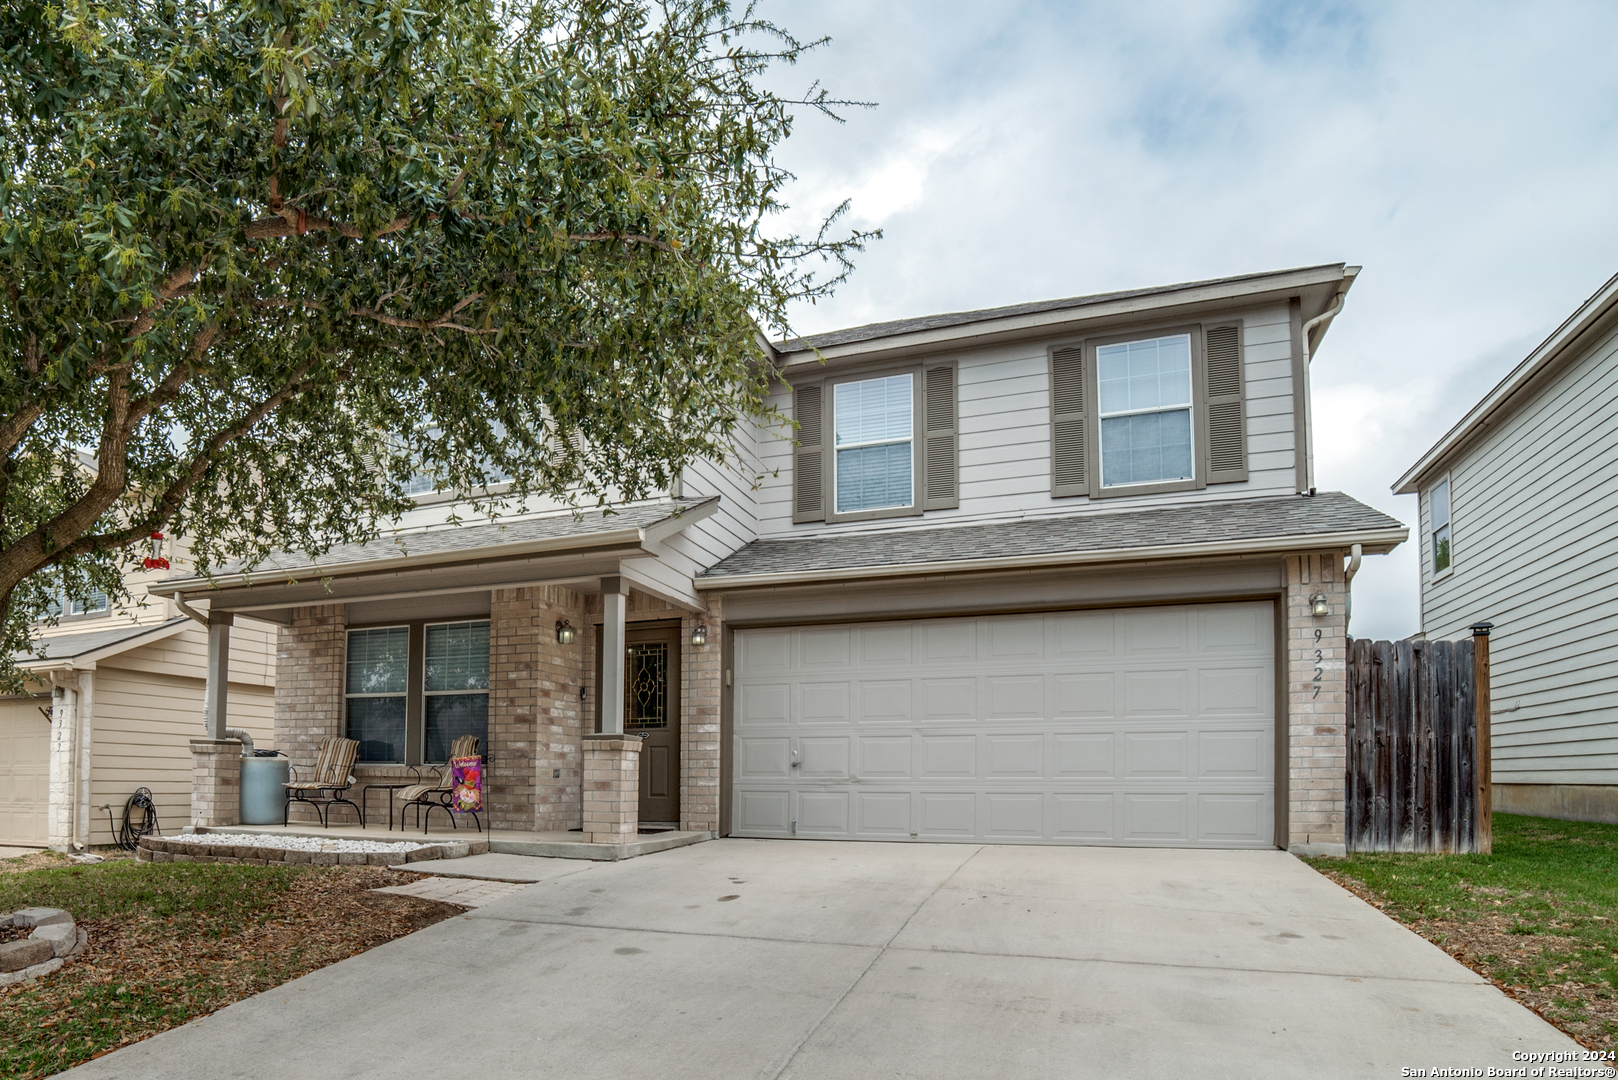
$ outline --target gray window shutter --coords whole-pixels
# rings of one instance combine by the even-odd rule
[[[928,368],[925,373],[924,425],[925,494],[923,510],[954,509],[959,506],[958,481],[958,437],[956,369],[951,365]]]
[[[1051,436],[1052,454],[1052,496],[1057,497],[1090,495],[1087,429],[1089,419],[1086,404],[1086,381],[1084,375],[1084,350],[1082,343],[1054,348],[1050,353],[1052,402]]]
[[[823,387],[819,383],[795,388],[793,415],[798,425],[797,444],[794,455],[794,496],[793,523],[823,521],[825,517],[823,497],[824,464],[823,457]]]
[[[1243,355],[1240,324],[1223,324],[1206,328],[1204,334],[1206,396],[1203,411],[1204,430],[1207,434],[1208,460],[1207,480],[1209,484],[1239,482],[1248,480],[1245,421]]]

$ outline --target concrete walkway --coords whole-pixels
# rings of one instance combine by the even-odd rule
[[[1401,1068],[1512,1066],[1512,1051],[1574,1051],[1577,1045],[1448,957],[1284,853],[1174,851],[721,840],[622,863],[547,862],[543,880],[487,905],[73,1070],[78,1078],[372,1077],[435,1076],[610,1078],[872,1078],[1241,1077],[1399,1077]]]

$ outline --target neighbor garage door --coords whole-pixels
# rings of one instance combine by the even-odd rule
[[[30,698],[0,702],[0,844],[44,846],[48,840],[49,745],[50,725],[39,709],[49,706],[49,698]]]
[[[732,836],[868,840],[1222,847],[1271,847],[1274,833],[1274,621],[1270,602],[1255,602],[747,630],[736,632]]]

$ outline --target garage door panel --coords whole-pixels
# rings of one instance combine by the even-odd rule
[[[1122,643],[1121,655],[1125,658],[1164,657],[1185,657],[1189,651],[1189,620],[1187,610],[1182,608],[1151,608],[1119,613]]]
[[[1127,779],[1148,778],[1162,778],[1185,779],[1190,775],[1188,767],[1188,733],[1184,731],[1163,732],[1128,732],[1124,735],[1125,761],[1124,775]]]
[[[857,722],[861,724],[900,723],[909,724],[912,719],[912,682],[909,678],[904,680],[861,681],[857,690],[859,705]]]
[[[738,692],[736,724],[739,729],[785,725],[791,721],[791,684],[766,684],[743,685]]]
[[[1119,774],[1116,759],[1114,733],[1057,734],[1054,738],[1055,746],[1055,779],[1111,779]]]
[[[1272,771],[1273,749],[1270,731],[1261,729],[1241,731],[1203,731],[1198,733],[1198,778],[1225,779],[1231,778],[1252,779],[1267,777]]]
[[[1052,838],[1059,840],[1090,841],[1111,841],[1118,835],[1116,796],[1111,793],[1057,793],[1050,796],[1053,818]]]
[[[912,756],[913,736],[907,734],[894,736],[861,736],[857,743],[859,755],[857,774],[863,779],[891,779],[912,777]]]
[[[984,772],[985,778],[995,780],[1017,778],[1044,779],[1050,757],[1046,744],[1046,736],[1042,734],[990,734],[982,737],[988,765]]]
[[[856,808],[858,816],[857,835],[862,838],[880,839],[885,837],[908,838],[911,833],[912,796],[909,792],[862,792],[856,793]]]
[[[1123,714],[1131,717],[1154,716],[1181,718],[1189,716],[1188,674],[1183,668],[1170,670],[1128,671],[1123,678],[1124,693]]]
[[[985,835],[991,839],[1002,840],[1043,838],[1045,834],[1044,823],[1044,798],[1042,794],[1026,793],[986,793],[982,798],[982,813],[986,823]]]
[[[800,738],[800,764],[797,771],[804,780],[848,779],[850,773],[850,736],[815,736]]]
[[[768,778],[785,779],[789,777],[790,769],[791,739],[783,736],[773,738],[752,736],[739,739],[736,767],[738,779],[747,780]]]
[[[920,738],[922,753],[921,779],[971,779],[977,777],[977,735],[933,735],[923,734]]]
[[[978,680],[974,678],[934,678],[919,679],[922,708],[918,719],[923,722],[932,722],[956,720],[972,720],[978,717],[977,702]]]
[[[799,648],[800,664],[805,669],[831,669],[841,671],[848,669],[852,657],[850,628],[845,627],[830,628],[812,628],[801,631]]]
[[[852,722],[851,701],[851,687],[847,681],[805,683],[800,686],[800,716],[804,723],[822,724],[831,723],[847,724]]]
[[[1059,718],[1110,718],[1116,713],[1115,690],[1115,678],[1111,671],[1052,675],[1054,717]]]
[[[1268,838],[1273,828],[1268,796],[1255,792],[1242,794],[1204,794],[1199,796],[1197,808],[1199,838],[1206,841],[1256,843]]]
[[[1187,841],[1191,838],[1190,820],[1191,800],[1187,793],[1125,793],[1124,798],[1124,838],[1130,840]]]
[[[1236,668],[1201,668],[1196,672],[1197,688],[1197,710],[1202,716],[1221,715],[1262,716],[1273,714],[1274,686],[1266,685],[1270,674],[1264,669],[1256,665]]]
[[[990,676],[986,678],[988,697],[987,716],[992,719],[1020,719],[1039,718],[1045,716],[1047,711],[1046,692],[1046,679],[1042,674],[1015,676]]]
[[[746,677],[768,674],[772,672],[783,673],[792,670],[792,648],[795,634],[788,630],[760,630],[749,632],[739,643],[737,650],[737,673]]]
[[[733,813],[736,819],[733,830],[748,835],[784,836],[790,834],[790,793],[785,790],[754,790],[739,788],[733,801]]]
[[[42,702],[49,703],[46,698],[25,698],[0,704],[0,844],[45,845],[48,840],[50,726],[40,712]]]
[[[848,838],[852,836],[850,809],[851,795],[846,791],[814,792],[799,792],[796,834],[802,836],[813,836],[825,838]]]
[[[863,666],[893,664],[913,665],[915,661],[913,654],[913,629],[911,623],[869,624],[858,628],[858,661]]]
[[[921,838],[968,839],[977,837],[977,797],[974,793],[956,792],[923,792],[919,796]]]
[[[959,618],[770,631],[740,630],[737,653],[765,666],[741,670],[735,700],[734,835],[858,838],[870,840],[1232,847],[1271,847],[1275,820],[1273,604],[1249,603]],[[771,636],[765,648],[753,648],[749,639],[760,632]],[[789,670],[768,666],[786,656]]]

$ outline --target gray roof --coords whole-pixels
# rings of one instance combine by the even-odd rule
[[[1086,307],[1113,301],[1168,293],[1195,288],[1239,283],[1294,273],[1337,268],[1343,264],[1323,264],[1315,266],[1110,292],[991,308],[875,323],[782,341],[774,345],[778,351],[789,352],[817,349],[915,332],[1041,313]]]
[[[38,639],[33,650],[15,653],[13,661],[20,664],[44,660],[69,660],[118,645],[135,645],[138,639],[169,629],[188,620],[184,616],[157,624],[132,625],[127,623],[74,634],[55,635]]]
[[[591,536],[657,525],[703,505],[717,497],[674,499],[610,510],[590,509],[476,525],[444,525],[386,535],[365,543],[340,545],[317,557],[304,553],[279,552],[250,567],[237,562],[215,571],[217,579],[244,572],[329,570],[393,558],[447,555],[493,547],[557,540],[588,540]],[[192,575],[181,575],[169,581],[194,581]]]
[[[1322,492],[1312,497],[1286,496],[1117,512],[1090,512],[1054,517],[939,528],[915,528],[881,532],[754,541],[704,572],[707,581],[745,575],[780,574],[1062,554],[1240,541],[1276,541],[1277,550],[1305,537],[1404,529],[1402,523],[1339,492]]]

